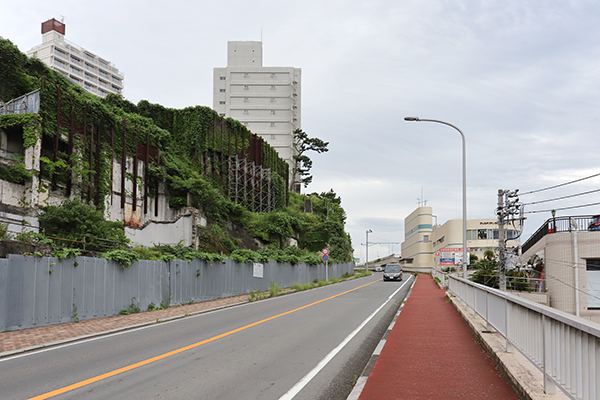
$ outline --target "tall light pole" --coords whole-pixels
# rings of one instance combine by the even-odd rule
[[[366,232],[366,270],[368,270],[368,244],[369,246],[368,239],[368,234],[371,233],[372,233],[372,231],[371,229],[367,229]]]
[[[437,257],[437,228],[438,222],[436,214],[431,216],[435,218],[435,232],[433,245],[434,259],[434,268],[437,273],[438,266]]]
[[[466,241],[467,235],[467,231],[466,224],[467,220],[466,211],[466,141],[464,133],[457,127],[449,123],[443,121],[430,119],[422,119],[415,117],[405,117],[404,120],[406,121],[427,122],[431,122],[443,124],[449,126],[453,128],[459,132],[462,138],[462,166],[463,200],[463,278],[467,279],[467,245]]]

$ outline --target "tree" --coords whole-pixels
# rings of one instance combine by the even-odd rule
[[[313,176],[309,173],[312,167],[312,160],[307,155],[303,154],[308,151],[314,151],[318,153],[327,152],[329,143],[317,138],[310,138],[305,132],[300,129],[296,129],[294,132],[294,147],[296,154],[293,156],[295,163],[292,169],[292,183],[291,187],[295,190],[297,186],[304,184],[306,188],[312,181]],[[299,193],[299,186],[297,191]]]
[[[482,259],[473,264],[474,272],[469,279],[474,282],[480,283],[492,287],[497,288],[499,287],[498,276],[498,271],[497,273],[498,266],[496,258],[494,252],[491,250],[485,250]]]

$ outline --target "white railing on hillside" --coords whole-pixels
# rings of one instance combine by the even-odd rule
[[[514,347],[518,350],[544,374],[544,391],[549,394],[555,394],[557,385],[565,394],[574,399],[587,399],[594,400],[600,398],[600,326],[591,322],[543,305],[538,304],[501,291],[450,275],[449,284],[449,291],[456,296],[486,321],[489,329],[493,328],[505,338],[507,352],[512,352]]]

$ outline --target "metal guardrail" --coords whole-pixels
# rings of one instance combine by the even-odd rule
[[[523,299],[513,295],[450,275],[449,291],[455,295],[476,313],[485,320],[489,329],[493,328],[506,339],[506,351],[511,352],[516,349],[544,374],[544,391],[548,394],[555,394],[557,385],[568,397],[575,399],[594,400],[600,398],[600,329],[598,325],[558,310]]]
[[[598,216],[588,215],[590,216],[579,216],[557,217],[548,219],[528,240],[523,243],[522,248],[522,253],[524,253],[545,236],[549,234],[564,232],[600,230],[600,225],[597,225],[598,221]]]
[[[31,92],[0,105],[0,115],[10,114],[38,113],[40,105],[40,100],[39,89]]]

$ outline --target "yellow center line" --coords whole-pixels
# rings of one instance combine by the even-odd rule
[[[153,357],[125,367],[111,371],[107,373],[58,389],[32,398],[29,400],[38,400],[47,399],[91,384],[105,379],[152,363],[180,353],[220,339],[275,319],[304,309],[368,286],[379,281],[379,279],[369,283],[341,293],[277,315],[255,322],[199,342]]]

